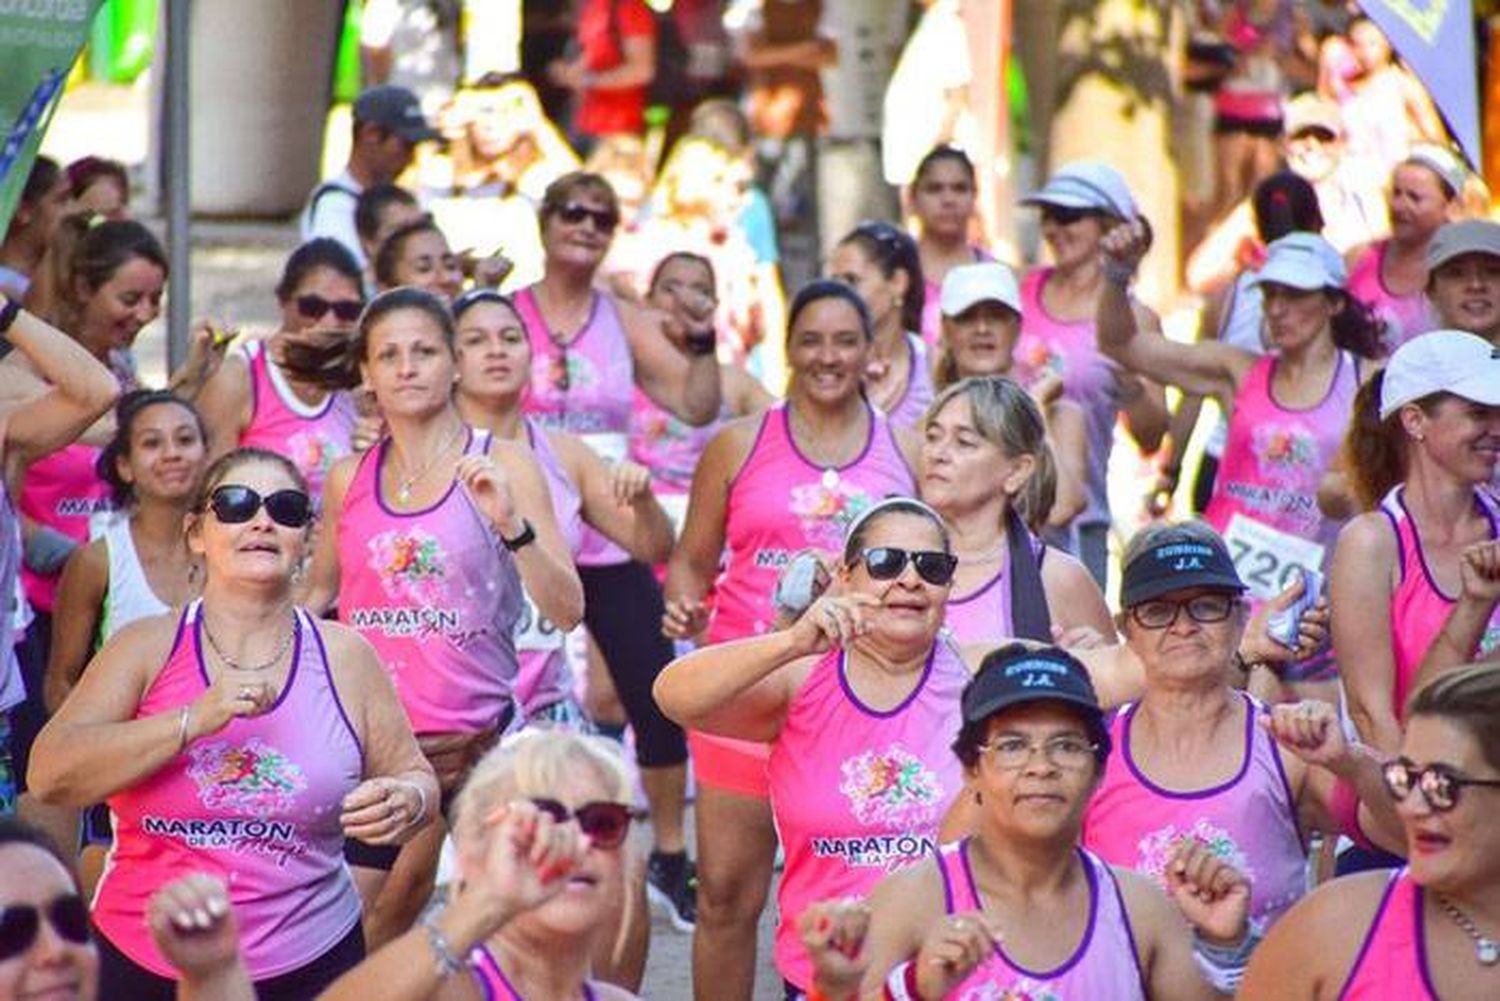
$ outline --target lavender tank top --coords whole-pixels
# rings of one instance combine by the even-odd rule
[[[894,427],[911,429],[919,427],[936,395],[932,372],[932,361],[930,351],[926,343],[917,334],[907,333],[905,337],[910,365],[907,383],[900,400],[892,407],[887,415]]]
[[[1123,1001],[1146,1000],[1135,939],[1117,879],[1108,865],[1095,855],[1079,847],[1078,852],[1089,886],[1089,916],[1085,931],[1075,951],[1065,962],[1050,970],[1030,970],[1008,956],[1002,943],[996,943],[990,956],[946,996],[951,1001],[1004,1001],[1011,998],[1056,1001],[1063,999],[1106,999]],[[983,904],[974,879],[970,859],[970,839],[943,845],[938,855],[939,870],[944,881],[946,913],[952,915],[982,909]]]
[[[1014,597],[1010,569],[1010,551],[1008,546],[1003,552],[1000,565],[993,577],[979,588],[961,597],[950,597],[946,606],[945,625],[959,647],[983,643],[992,643],[1016,636],[1012,606]],[[1045,555],[1046,545],[1032,535],[1028,540],[1039,572]],[[1030,598],[1046,603],[1045,593]]]
[[[506,976],[498,963],[488,949],[481,945],[472,950],[469,956],[470,972],[485,1001],[526,1001]],[[587,981],[582,986],[582,1001],[597,1001],[598,994],[592,983]]]

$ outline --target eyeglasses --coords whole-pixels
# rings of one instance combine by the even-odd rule
[[[910,560],[921,580],[939,587],[948,584],[952,579],[958,563],[957,556],[938,551],[911,551],[894,547],[873,547],[860,551],[858,559],[864,563],[871,578],[877,580],[890,580],[899,578]]]
[[[1039,751],[1048,763],[1061,769],[1072,770],[1082,769],[1095,759],[1098,745],[1075,736],[1059,736],[1037,744],[1019,736],[1002,736],[989,743],[981,746],[995,767],[1007,771],[1018,770],[1028,765],[1034,752]]]
[[[530,801],[540,810],[561,823],[575,818],[583,834],[588,836],[592,845],[602,849],[614,849],[622,844],[628,832],[634,812],[631,807],[619,803],[602,801],[589,802],[572,811],[558,801],[550,798],[534,798]]]
[[[1040,213],[1041,220],[1063,226],[1070,226],[1084,219],[1099,215],[1098,210],[1087,208],[1079,208],[1048,204],[1041,206]]]
[[[1130,615],[1141,628],[1157,630],[1169,628],[1176,623],[1180,611],[1186,609],[1189,618],[1200,624],[1211,624],[1226,620],[1238,602],[1238,598],[1225,594],[1201,594],[1185,601],[1150,600],[1130,608]]]
[[[337,300],[331,301],[314,294],[297,296],[294,303],[300,315],[311,321],[319,321],[331,310],[339,321],[351,323],[357,320],[363,311],[364,305],[361,300]]]
[[[1432,764],[1420,769],[1404,757],[1387,763],[1383,768],[1383,776],[1386,787],[1393,800],[1403,802],[1414,788],[1418,789],[1429,807],[1436,812],[1448,812],[1457,805],[1460,790],[1465,786],[1500,787],[1500,779],[1475,779],[1462,777],[1452,767],[1441,764]]]
[[[44,915],[56,933],[71,944],[85,944],[90,941],[88,912],[80,896],[75,894],[60,897],[41,907],[29,904],[8,905],[0,909],[0,961],[8,960],[27,951],[38,937]]]
[[[300,490],[290,489],[277,490],[263,497],[252,488],[241,485],[221,485],[213,490],[209,497],[208,506],[218,520],[226,524],[240,524],[250,521],[263,506],[272,521],[278,525],[289,528],[303,528],[314,518],[310,497]]]
[[[555,214],[567,225],[578,225],[587,219],[592,222],[595,229],[604,234],[611,234],[619,224],[619,215],[613,210],[591,208],[580,203],[568,202],[555,209]]]

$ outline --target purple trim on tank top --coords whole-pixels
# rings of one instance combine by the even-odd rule
[[[1296,799],[1294,795],[1285,769],[1280,747],[1277,741],[1272,738],[1267,737],[1272,757],[1284,791],[1287,797],[1288,807],[1294,828],[1297,833],[1299,846],[1303,846],[1302,851],[1305,858],[1307,841],[1304,836],[1296,807]],[[1252,712],[1256,711],[1252,705]]]
[[[726,497],[740,483],[741,475],[749,465],[756,451],[760,446],[769,425],[770,420],[775,411],[774,407],[762,414],[759,425],[750,447],[740,465],[728,482],[726,489]]]
[[[498,962],[485,946],[480,946],[481,956],[480,962],[476,968],[476,972],[486,967],[494,973],[509,992],[512,998],[521,999],[519,992],[506,975]],[[582,993],[584,1001],[596,1001],[597,996],[589,982],[585,981],[582,985]],[[480,985],[488,1001],[503,1001],[493,994],[484,978],[477,976]]]
[[[937,867],[943,885],[944,897],[944,914],[955,914],[955,900],[954,889],[949,874],[947,862],[941,845],[935,845],[934,849],[937,860]]]
[[[961,598],[950,597],[947,602],[949,606],[968,603],[978,599],[1001,582],[1005,575],[1006,567],[1003,562],[1001,568],[985,583],[981,587]]]
[[[423,509],[402,512],[394,510],[387,505],[381,487],[381,477],[384,461],[394,440],[388,436],[380,443],[374,474],[373,494],[381,511],[389,516],[399,518],[412,518],[432,513],[446,503],[457,487],[457,479],[450,483],[447,489],[435,503]],[[467,426],[467,437],[462,454],[467,456],[474,440],[475,432],[473,426]]]
[[[542,325],[544,338],[555,348],[566,350],[573,347],[576,343],[592,326],[599,313],[600,304],[607,297],[596,291],[591,292],[592,299],[589,313],[584,323],[565,341],[556,338],[535,294],[533,284],[517,294],[517,298],[524,295],[530,302],[532,308]]]
[[[1274,379],[1280,359],[1279,355],[1270,355],[1269,369],[1266,379],[1266,394],[1268,402],[1277,409],[1285,413],[1311,413],[1322,407],[1331,397],[1338,387],[1345,360],[1345,352],[1341,349],[1336,349],[1336,366],[1328,387],[1318,402],[1308,407],[1300,408],[1285,406],[1275,398]]]
[[[360,755],[361,761],[361,774],[365,774],[367,760],[364,746],[348,715],[335,683],[329,657],[321,633],[312,617],[308,616],[309,627],[320,656],[327,685],[340,717]],[[299,618],[305,613],[299,612]]]
[[[1351,984],[1354,980],[1374,941],[1392,895],[1398,883],[1402,870],[1398,869],[1389,878],[1378,905],[1355,958],[1336,997],[1341,999],[1347,996]]]
[[[905,403],[913,388],[917,369],[916,349],[913,345],[911,332],[902,330],[902,341],[907,349],[908,359],[908,377],[900,397],[891,409],[891,413],[897,412]]]
[[[274,712],[283,704],[294,685],[300,665],[303,634],[301,616],[294,611],[294,636],[292,646],[292,659],[286,680],[280,693],[270,707],[258,716],[266,716]],[[200,676],[206,686],[213,684],[208,676],[203,650],[202,632],[204,628],[204,617],[200,598],[197,605],[198,612],[194,622],[194,652]]]
[[[1133,962],[1142,991],[1142,998],[1149,998],[1150,994],[1144,974],[1139,961],[1139,949],[1128,909],[1125,903],[1118,877],[1111,866],[1101,859],[1098,863],[1103,866],[1113,888],[1127,939],[1130,947]]]
[[[1248,772],[1253,754],[1253,742],[1255,718],[1254,705],[1241,693],[1241,700],[1245,707],[1246,719],[1242,763],[1236,774],[1228,780],[1210,788],[1190,791],[1171,791],[1156,785],[1138,769],[1130,752],[1130,739],[1131,724],[1139,703],[1132,704],[1122,723],[1122,756],[1130,772],[1142,785],[1155,794],[1171,799],[1182,800],[1202,799],[1227,791],[1239,783]]]
[[[1431,590],[1441,599],[1451,605],[1457,603],[1458,597],[1449,595],[1442,590],[1430,569],[1415,520],[1404,501],[1404,487],[1398,489],[1395,499],[1402,511],[1410,527],[1420,566]],[[1476,489],[1473,499],[1474,504],[1490,523],[1490,539],[1494,540],[1500,533],[1495,517],[1480,498]]]
[[[1378,509],[1388,521],[1396,539],[1396,549],[1398,564],[1398,581],[1404,581],[1406,573],[1404,546],[1399,525],[1395,516],[1383,503]]]
[[[1376,257],[1374,273],[1378,287],[1385,296],[1397,300],[1406,298],[1415,293],[1402,294],[1395,292],[1389,285],[1384,274],[1384,267],[1390,243],[1390,239],[1378,241],[1372,248]]]
[[[790,426],[790,403],[781,409],[783,428],[790,449],[797,458],[811,468],[821,471],[832,470],[839,472],[855,467],[866,458],[873,446],[877,431],[877,419],[875,410],[867,401],[862,399],[869,422],[865,444],[857,456],[845,464],[837,466],[814,463],[801,451]]]
[[[1418,970],[1422,981],[1429,995],[1433,998],[1440,997],[1432,981],[1429,966],[1423,909],[1424,891],[1420,885],[1414,885],[1413,900],[1413,933],[1416,944],[1416,955]]]
[[[935,643],[925,662],[920,676],[913,690],[894,707],[884,712],[870,708],[856,695],[849,683],[846,672],[847,652],[841,652],[838,657],[836,668],[841,688],[852,705],[863,714],[879,719],[886,719],[896,716],[904,710],[919,696],[931,674],[937,650]]]
[[[1096,321],[1092,319],[1068,320],[1057,317],[1049,311],[1045,303],[1045,290],[1048,282],[1056,269],[1052,267],[1047,267],[1042,269],[1040,277],[1037,282],[1035,298],[1038,311],[1052,324],[1060,326],[1075,326],[1079,327],[1092,325]]]
[[[1063,976],[1081,961],[1086,955],[1094,934],[1098,915],[1100,890],[1095,870],[1091,861],[1081,848],[1075,846],[1074,851],[1085,871],[1089,889],[1089,913],[1085,931],[1077,947],[1064,963],[1055,969],[1047,971],[1036,971],[1022,965],[1006,953],[1001,942],[997,941],[993,944],[993,949],[1003,962],[1024,975],[1037,980],[1050,980]],[[976,904],[982,909],[983,902],[974,879],[968,851],[969,843],[966,839],[960,849],[963,873]]]
[[[241,430],[242,435],[249,426],[254,424],[255,419],[259,411],[260,402],[257,376],[255,368],[255,356],[251,354],[247,346],[245,357],[252,399],[252,407],[250,424]]]
[[[886,418],[884,424],[891,448],[899,459],[906,470],[913,484],[920,484],[920,478],[917,470],[913,468],[900,444],[895,426]]]

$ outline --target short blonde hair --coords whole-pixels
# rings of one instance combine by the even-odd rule
[[[495,746],[476,764],[455,801],[451,820],[456,838],[472,836],[493,808],[511,799],[553,796],[567,778],[579,775],[579,768],[589,769],[604,789],[604,799],[629,805],[632,801],[632,778],[616,745],[606,739],[554,730],[524,730]]]

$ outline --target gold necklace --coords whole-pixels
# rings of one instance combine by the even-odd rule
[[[461,421],[435,453],[432,458],[415,473],[405,476],[397,490],[397,502],[404,506],[410,501],[412,488],[429,473],[433,470],[465,428]],[[398,456],[404,473],[407,467],[404,456],[400,455],[398,449]]]
[[[212,651],[225,665],[234,670],[246,672],[260,672],[268,669],[280,661],[290,647],[295,631],[295,627],[287,631],[278,647],[269,659],[259,664],[242,664],[229,657],[219,645],[208,625],[206,613],[201,619],[203,633]]]

